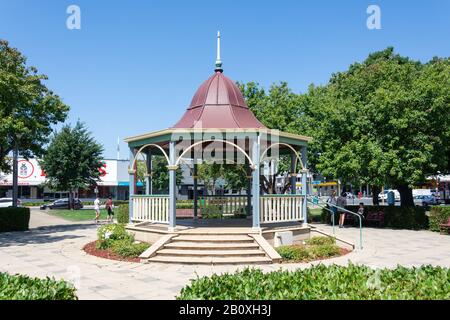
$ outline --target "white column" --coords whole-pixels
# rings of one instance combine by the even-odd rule
[[[260,230],[260,138],[259,133],[255,139],[254,138],[252,149],[252,160],[254,164],[252,175],[252,188],[253,220],[252,227],[256,230]]]
[[[170,165],[168,166],[169,172],[169,231],[174,231],[176,224],[176,181],[175,150],[175,142],[170,140],[169,147],[169,153]]]
[[[302,195],[304,196],[303,207],[304,218],[303,225],[306,226],[308,217],[307,216],[307,195],[309,191],[308,189],[307,180],[307,171],[308,173],[307,166],[307,148],[306,146],[301,148],[301,156],[304,170],[302,170]]]
[[[130,148],[130,154],[129,181],[129,223],[132,223],[133,215],[133,198],[135,186],[135,170],[132,166],[134,161],[135,154],[134,153],[134,148]]]
[[[147,158],[146,162],[147,172],[147,176],[145,177],[146,181],[146,194],[148,195],[152,194],[152,152],[153,151],[149,150],[146,152]]]

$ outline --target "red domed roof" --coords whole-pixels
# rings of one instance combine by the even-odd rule
[[[220,71],[216,71],[214,75],[212,76],[201,85],[194,96],[189,107],[181,119],[177,122],[173,128],[192,128],[196,127],[201,128],[266,128],[258,120],[250,110],[245,102],[241,92],[234,82],[228,78]]]

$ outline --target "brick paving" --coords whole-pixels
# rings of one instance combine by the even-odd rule
[[[108,260],[86,255],[82,248],[85,244],[96,239],[97,226],[91,222],[71,222],[33,210],[30,225],[30,231],[24,232],[0,233],[0,272],[18,273],[41,277],[49,276],[70,281],[76,285],[79,299],[174,299],[182,287],[198,276],[210,275],[214,273],[232,272],[246,266],[220,266],[163,264],[156,263],[142,264]],[[366,228],[363,235],[364,250],[358,249],[344,256],[323,261],[324,264],[339,264],[344,265],[350,262],[375,267],[394,267],[398,264],[406,266],[417,266],[428,264],[450,267],[450,236],[441,235],[427,231],[419,231]],[[305,268],[318,262],[299,264],[277,264],[256,266],[266,271]],[[337,236],[358,245],[359,232],[356,228],[336,229]],[[332,229],[324,225],[314,225],[321,231],[332,233]]]

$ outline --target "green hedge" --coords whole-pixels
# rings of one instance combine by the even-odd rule
[[[428,219],[425,208],[417,206],[412,207],[392,206],[365,206],[364,216],[367,216],[371,212],[377,212],[381,211],[384,212],[384,227],[386,228],[415,230],[428,229]],[[331,224],[331,213],[323,208],[321,217],[322,222],[325,223]],[[359,206],[354,205],[344,207],[347,209],[354,212],[358,212]],[[338,212],[335,217],[335,224],[338,225],[339,216]],[[368,224],[363,218],[363,225],[367,226]]]
[[[177,298],[179,300],[316,300],[334,300],[338,299],[349,300],[422,300],[439,299],[446,300],[450,299],[450,269],[441,267],[425,266],[410,269],[400,266],[394,269],[381,269],[375,270],[363,265],[357,265],[339,266],[335,265],[327,266],[320,264],[309,268],[293,271],[276,271],[264,273],[259,269],[246,269],[231,274],[227,273],[220,275],[215,274],[210,277],[204,277],[191,280],[190,284],[184,287]]]
[[[10,275],[6,273],[0,273],[0,300],[77,300],[76,291],[72,284],[61,280],[57,281],[49,278],[44,279],[34,278],[22,275]]]
[[[96,247],[103,250],[110,249],[115,253],[123,257],[137,257],[147,249],[151,246],[147,243],[139,243],[134,241],[134,236],[126,231],[124,224],[107,224],[109,225],[104,225],[98,229],[97,233],[98,239],[96,243]]]
[[[447,222],[449,217],[450,217],[450,206],[433,206],[430,211],[429,218],[429,230],[438,232],[440,231],[440,227],[439,225]]]
[[[119,205],[116,211],[117,211],[117,222],[120,224],[125,224],[129,223],[129,204],[127,203],[125,204],[123,204]]]
[[[17,208],[9,207],[7,208],[0,208],[0,232],[19,231],[24,231],[28,230],[29,226],[30,214],[30,208],[19,207]]]

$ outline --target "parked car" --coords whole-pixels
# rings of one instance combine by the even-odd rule
[[[378,196],[378,199],[381,200],[387,200],[388,194],[390,191],[394,191],[395,201],[400,201],[400,193],[397,191],[399,190],[391,189],[388,190],[384,190],[384,192],[380,192]]]
[[[349,199],[355,199],[355,196],[350,192],[346,192],[344,193],[346,198]]]
[[[67,209],[69,204],[69,199],[67,198],[63,199],[59,199],[49,204],[45,204],[40,207],[41,210],[52,209]],[[74,199],[74,209],[77,210],[84,208],[82,202],[78,199]]]
[[[13,199],[11,198],[0,198],[0,208],[11,207],[13,206]],[[17,200],[17,206],[20,206],[21,204],[21,202],[18,198]]]
[[[436,197],[432,195],[422,195],[420,199],[422,203],[423,206],[438,205],[439,203]]]

